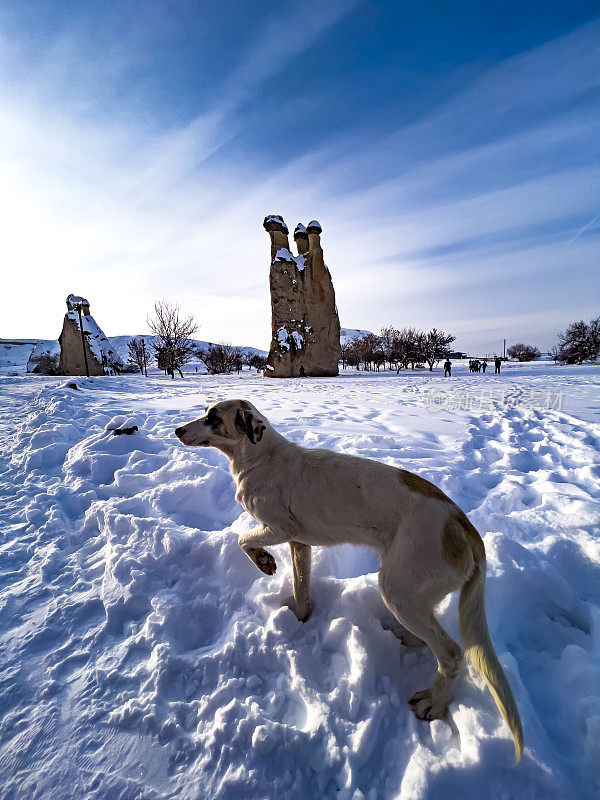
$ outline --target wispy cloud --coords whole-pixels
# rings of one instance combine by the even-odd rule
[[[600,218],[600,214],[598,214],[590,220],[581,228],[577,232],[568,242],[567,244],[570,245],[597,222]]]
[[[508,335],[529,336],[545,347],[562,322],[587,310],[598,240],[591,217],[599,206],[597,60],[600,26],[596,23],[484,70],[426,115],[407,124],[366,124],[356,131],[342,128],[285,163],[275,152],[270,167],[263,153],[227,148],[244,137],[254,119],[256,98],[282,70],[289,69],[357,5],[353,3],[313,4],[268,17],[262,31],[233,59],[209,105],[195,116],[178,123],[93,114],[89,103],[77,112],[71,99],[61,107],[46,77],[19,99],[14,87],[0,84],[0,213],[5,224],[1,259],[10,266],[6,297],[27,295],[30,320],[12,303],[2,310],[6,335],[57,335],[67,292],[89,293],[99,320],[108,333],[143,331],[146,314],[156,296],[167,296],[197,314],[204,338],[224,338],[266,346],[269,337],[268,246],[260,224],[265,212],[282,212],[291,224],[317,215],[323,224],[327,259],[331,264],[344,324],[375,329],[386,323],[447,326],[463,336],[462,346],[491,345],[489,317],[505,320]],[[113,71],[119,76],[127,69],[120,52]],[[298,114],[297,125],[311,125],[311,117]],[[73,50],[63,43],[58,58]]]

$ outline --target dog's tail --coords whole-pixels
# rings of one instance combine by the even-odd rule
[[[466,654],[473,665],[485,680],[498,708],[511,731],[514,739],[516,762],[520,760],[523,749],[523,733],[519,713],[509,684],[495,652],[490,638],[485,611],[484,592],[486,565],[485,556],[476,552],[474,571],[461,590],[459,601],[458,612],[461,636]]]

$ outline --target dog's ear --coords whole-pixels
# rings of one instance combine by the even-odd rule
[[[254,415],[250,410],[237,410],[235,420],[235,427],[241,432],[246,434],[250,442],[255,444],[261,441],[263,434],[266,427],[263,421]]]

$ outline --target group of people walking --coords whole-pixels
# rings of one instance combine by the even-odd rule
[[[473,359],[469,361],[469,371],[472,372],[477,372],[477,373],[481,372],[485,373],[488,365],[486,358],[481,361],[477,359]]]
[[[471,359],[469,362],[469,372],[481,372],[485,373],[488,366],[487,360]],[[444,362],[444,377],[451,377],[452,362],[448,359]],[[495,357],[494,362],[494,368],[495,366],[494,374],[500,374],[502,361],[501,357]]]

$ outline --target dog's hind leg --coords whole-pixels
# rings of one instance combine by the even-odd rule
[[[293,591],[296,608],[295,613],[299,620],[304,622],[309,617],[312,607],[309,594],[310,590],[311,556],[311,546],[294,541],[290,541],[290,545],[293,573]]]
[[[401,643],[406,647],[413,648],[421,647],[426,646],[426,642],[408,630],[404,631],[406,632],[401,633],[400,638]]]
[[[264,525],[260,526],[245,533],[239,536],[238,544],[254,564],[263,572],[268,575],[273,575],[276,570],[276,564],[275,559],[269,552],[264,549],[264,545],[275,545],[282,544],[289,540],[289,536],[281,532],[272,529]]]
[[[452,685],[458,673],[462,659],[462,652],[459,646],[438,623],[433,614],[431,604],[414,586],[409,588],[385,585],[380,573],[380,584],[382,596],[386,605],[396,617],[412,634],[425,642],[431,649],[438,662],[438,671],[431,686],[427,689],[416,693],[408,700],[414,712],[420,719],[431,720],[442,717],[447,709]]]

